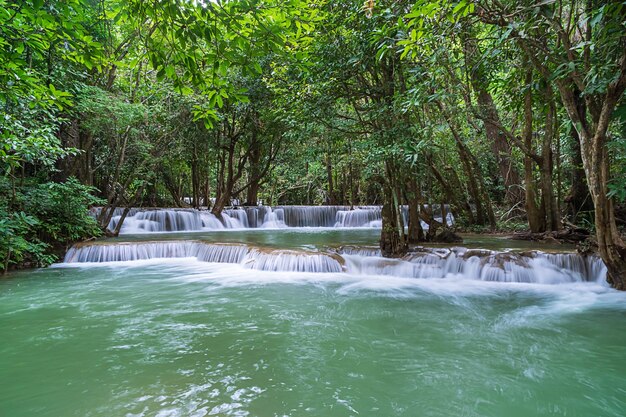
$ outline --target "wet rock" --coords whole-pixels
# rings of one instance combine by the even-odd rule
[[[433,238],[433,242],[440,243],[462,243],[463,241],[462,237],[455,233],[450,230],[443,230],[442,232],[437,235]]]

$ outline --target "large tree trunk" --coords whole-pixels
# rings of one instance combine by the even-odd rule
[[[382,226],[380,242],[381,253],[385,257],[391,257],[393,258],[400,257],[406,254],[407,250],[407,244],[405,238],[404,233],[400,234],[398,230],[401,225],[398,224],[398,217],[393,202],[388,200],[393,200],[392,194],[392,190],[386,190],[385,194],[386,198],[382,208]]]
[[[222,212],[227,205],[229,205],[230,199],[230,194],[226,192],[222,192],[216,199],[215,203],[211,209],[211,213],[217,217],[219,219],[221,219],[221,216]]]
[[[594,209],[591,197],[587,185],[581,152],[580,138],[576,129],[572,128],[571,132],[572,138],[572,160],[571,162],[572,168],[570,176],[571,180],[571,185],[568,193],[564,200],[567,205],[567,213],[570,217],[572,223],[576,223],[580,212],[589,212]],[[578,105],[582,107],[578,110],[580,114],[585,114],[584,102],[580,99]],[[575,93],[579,96],[581,94]]]
[[[615,289],[626,290],[626,245],[621,237],[616,224],[612,199],[608,197],[608,183],[610,179],[610,161],[607,148],[607,132],[611,116],[618,102],[626,89],[626,52],[620,60],[621,76],[608,86],[607,92],[602,99],[602,106],[595,105],[596,110],[587,109],[591,115],[591,122],[585,113],[581,113],[580,96],[566,82],[558,82],[559,91],[564,105],[570,118],[577,130],[580,140],[582,160],[590,192],[595,208],[595,220],[596,236],[599,252],[608,270],[607,280]]]
[[[216,200],[211,210],[212,214],[221,219],[221,213],[230,200],[230,191],[227,186],[228,178],[232,175],[225,175],[225,171],[228,170],[230,174],[232,171],[232,152],[229,152],[229,158],[226,157],[226,151],[222,150],[220,156],[218,164],[218,169],[216,193]]]
[[[540,233],[546,230],[543,212],[537,203],[537,196],[534,178],[533,177],[533,162],[529,156],[525,156],[524,160],[525,184],[525,204],[529,229],[534,233]]]
[[[404,231],[404,226],[399,197],[399,193],[396,181],[398,180],[399,170],[395,168],[393,161],[386,161],[385,166],[386,180],[383,185],[384,201],[382,211],[382,226],[380,242],[381,253],[385,257],[400,257],[406,254],[408,248]]]
[[[256,180],[251,182],[247,190],[246,196],[247,195],[246,201],[244,205],[247,206],[257,206],[258,204],[258,195],[260,187],[260,181]]]
[[[545,232],[545,226],[544,217],[537,203],[537,196],[533,172],[533,161],[530,155],[524,154],[524,161],[525,187],[525,206],[530,230],[534,233]],[[533,128],[532,105],[531,89],[527,88],[524,95],[524,129],[522,134],[525,146],[528,150],[532,149],[532,132]],[[532,81],[532,71],[527,71],[526,82],[529,83]]]
[[[419,214],[419,208],[421,197],[421,192],[418,181],[414,177],[407,180],[408,223],[408,228],[407,239],[408,243],[416,243],[423,242],[425,239],[424,231],[421,225]]]
[[[557,121],[555,104],[551,100],[553,96],[551,87],[546,90],[547,99],[551,101],[548,105],[544,135],[542,146],[541,163],[540,167],[541,173],[542,205],[544,208],[546,229],[552,231],[558,231],[561,229],[559,212],[553,185],[553,163],[552,144],[556,131],[556,125]]]
[[[260,174],[261,170],[259,165],[261,160],[261,148],[254,148],[250,153],[250,170],[249,174],[250,182],[246,192],[246,201],[243,205],[250,206],[254,206],[258,205],[258,193],[260,188],[261,176]]]
[[[607,280],[615,289],[626,290],[626,246],[621,238],[616,226],[613,203],[612,199],[607,197],[608,190],[607,185],[609,177],[609,161],[606,146],[598,147],[605,139],[596,136],[583,154],[583,159],[593,201],[595,208],[595,223],[599,252],[608,270]]]

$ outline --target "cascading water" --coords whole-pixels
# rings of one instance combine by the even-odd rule
[[[268,253],[257,249],[253,249],[247,255],[243,262],[246,267],[250,269],[269,271],[311,272],[320,273],[325,273],[342,272],[342,267],[338,260],[326,254],[320,254],[306,253],[294,251],[276,251]]]
[[[551,254],[536,251],[528,252],[500,252],[481,250],[468,250],[464,248],[442,249],[423,249],[399,259],[381,258],[375,248],[343,248],[328,253],[305,251],[264,249],[238,244],[213,244],[197,241],[178,241],[174,242],[147,242],[110,245],[99,244],[83,245],[72,248],[65,257],[65,264],[89,262],[114,262],[169,258],[195,258],[200,261],[239,264],[250,270],[331,273],[344,272],[351,275],[374,275],[428,279],[467,279],[502,282],[553,284],[593,281],[602,282],[607,271],[601,260],[594,256],[585,256],[574,253]]]
[[[435,249],[410,254],[401,259],[390,259],[377,256],[364,256],[353,248],[339,251],[345,261],[347,272],[352,273],[372,275],[385,275],[412,278],[442,278],[473,279],[485,281],[554,284],[590,281],[602,282],[606,274],[606,269],[600,258],[593,256],[585,256],[574,253],[549,254],[537,251],[525,252],[501,252],[481,250],[469,250],[465,248]]]
[[[364,206],[352,208],[348,206],[259,206],[255,207],[233,208],[224,210],[220,220],[210,212],[192,209],[152,209],[146,210],[132,209],[127,216],[119,234],[134,234],[160,232],[201,231],[231,229],[254,228],[265,228],[270,229],[302,227],[319,228],[347,228],[368,227],[381,228],[381,206]],[[121,216],[123,209],[116,209],[114,215],[108,227],[113,231]],[[448,213],[448,225],[453,223],[452,215]],[[422,222],[424,228],[429,227]]]
[[[353,210],[337,210],[335,226],[340,227],[382,227],[381,212],[382,211],[380,207],[370,207],[366,208],[357,208]]]
[[[424,414],[450,416],[520,417],[549,415],[622,416],[626,407],[623,394],[626,296],[605,285],[600,259],[572,253],[545,253],[533,251],[498,251],[457,248],[416,249],[401,259],[381,259],[375,229],[354,230],[247,230],[211,233],[193,240],[181,235],[159,236],[160,241],[140,241],[147,236],[109,239],[78,245],[67,254],[66,263],[51,268],[14,272],[0,283],[0,325],[5,343],[0,345],[0,380],[12,381],[0,391],[0,409],[12,416],[52,415],[257,416],[300,416],[361,415],[408,417],[423,409]]]
[[[127,243],[111,245],[84,245],[71,248],[66,255],[64,260],[65,264],[97,262],[95,263],[135,261],[140,260],[178,258],[195,258],[199,261],[206,262],[241,264],[246,268],[255,270],[329,273],[342,271],[342,266],[335,255],[302,251],[276,250],[263,250],[242,245],[214,244],[192,241],[177,241],[175,242],[153,242]]]
[[[260,227],[263,228],[268,228],[272,229],[279,228],[283,228],[287,227],[284,221],[284,214],[283,210],[278,208],[274,210],[269,206],[265,212],[264,220]]]

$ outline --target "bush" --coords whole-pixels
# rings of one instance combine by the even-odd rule
[[[38,265],[46,265],[54,261],[54,257],[45,252],[50,247],[36,238],[32,238],[32,231],[40,223],[37,219],[22,212],[14,213],[8,213],[3,210],[0,213],[0,263],[4,272],[12,265],[19,265],[31,259]]]
[[[76,179],[72,178],[64,183],[51,182],[23,187],[14,191],[9,189],[6,182],[0,182],[0,268],[5,271],[12,266],[45,266],[55,261],[57,257],[51,252],[79,240],[99,236],[101,232],[95,219],[88,214],[89,205],[102,204],[101,200],[91,195],[94,189],[80,184]]]
[[[100,235],[100,230],[95,219],[88,214],[87,208],[92,205],[103,204],[102,200],[90,194],[96,190],[92,187],[83,185],[74,178],[70,178],[64,183],[57,183],[51,182],[38,185],[34,187],[26,193],[24,204],[27,213],[36,217],[39,221],[35,229],[40,237],[46,241],[52,241],[62,244],[66,244],[89,237]]]

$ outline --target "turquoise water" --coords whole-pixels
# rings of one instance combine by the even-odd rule
[[[511,284],[465,280],[427,279],[253,271],[239,265],[202,263],[188,258],[55,268],[9,274],[0,284],[0,416],[338,416],[626,416],[626,296],[597,283],[555,285]]]
[[[132,235],[123,235],[118,238],[99,239],[102,243],[119,242],[123,241],[128,242],[151,240],[200,240],[209,242],[230,243],[243,243],[276,248],[303,249],[331,247],[346,245],[357,245],[378,246],[380,237],[380,229],[370,228],[287,228],[283,229],[259,229],[225,230],[153,233]],[[463,246],[471,248],[481,248],[493,250],[505,250],[509,249],[518,250],[567,251],[574,251],[576,246],[565,244],[553,244],[510,239],[506,236],[495,236],[471,234],[463,234]],[[440,245],[426,244],[426,246],[450,246],[445,244]]]

